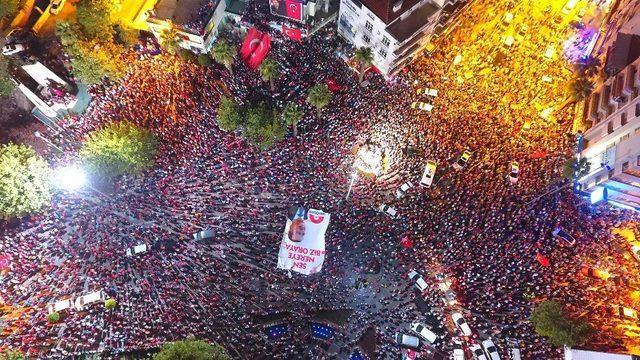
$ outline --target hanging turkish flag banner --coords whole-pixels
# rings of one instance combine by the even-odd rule
[[[292,39],[297,41],[301,41],[302,37],[302,34],[300,29],[290,28],[286,26],[283,23],[282,28],[282,30],[285,35]]]
[[[301,21],[302,17],[302,6],[299,0],[285,0],[287,17],[288,17],[295,20]]]

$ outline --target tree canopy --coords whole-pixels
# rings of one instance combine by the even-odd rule
[[[355,58],[359,65],[359,82],[363,82],[364,74],[365,69],[372,65],[373,61],[373,53],[371,48],[367,47],[359,47],[355,52]]]
[[[110,176],[118,176],[126,173],[135,174],[153,165],[156,153],[157,141],[154,135],[147,130],[138,127],[127,120],[110,124],[89,134],[80,151],[81,156],[88,167],[94,172]]]
[[[179,341],[164,344],[158,353],[154,354],[152,358],[154,360],[230,360],[231,358],[227,353],[224,348],[216,344],[212,345],[202,340],[187,339]]]
[[[572,180],[575,178],[579,178],[587,175],[591,167],[591,163],[587,159],[583,157],[578,161],[576,157],[572,157],[566,161],[563,165],[562,172],[563,177]]]
[[[220,128],[224,131],[229,132],[235,131],[242,123],[241,109],[234,100],[222,95],[219,105],[217,113],[217,123]]]
[[[39,211],[49,204],[51,198],[50,169],[46,161],[35,153],[33,149],[27,146],[11,144],[0,145],[0,218],[5,219],[24,216],[31,213]]]
[[[240,129],[242,136],[261,149],[266,149],[278,141],[282,140],[286,134],[286,126],[283,117],[265,103],[256,104],[252,104],[242,107],[237,104],[232,100],[223,96],[221,99],[217,114],[217,122],[219,127],[224,131],[230,132]]]
[[[5,351],[0,351],[0,360],[27,360],[27,357],[22,353],[18,351],[4,350]]]
[[[315,84],[309,91],[307,100],[312,106],[316,107],[318,117],[320,117],[321,111],[331,100],[333,95],[328,88],[326,84]]]
[[[585,99],[590,96],[594,88],[594,84],[589,78],[585,77],[578,77],[572,81],[569,85],[569,89],[572,100],[576,102],[581,101]]]
[[[20,7],[22,1],[20,0],[4,0],[0,1],[0,19],[1,19],[6,16],[10,17],[16,14]]]
[[[274,80],[280,76],[280,72],[278,63],[274,60],[269,57],[262,62],[259,68],[260,73],[263,81],[269,81],[271,92],[275,91],[275,87]]]
[[[303,118],[304,114],[296,105],[292,104],[288,104],[284,109],[282,114],[285,124],[292,127],[294,136],[297,136],[298,131],[297,126],[300,120]]]
[[[237,55],[237,49],[232,45],[228,43],[224,40],[220,39],[214,45],[211,50],[211,55],[214,60],[215,61],[225,66],[233,76],[233,72],[232,65],[234,60]]]
[[[10,95],[15,87],[15,85],[11,79],[8,70],[8,62],[6,56],[0,56],[0,96],[6,96]]]
[[[570,346],[574,346],[582,344],[586,341],[591,330],[590,326],[587,323],[569,318],[559,303],[553,300],[549,300],[541,303],[534,309],[530,319],[535,331],[540,335],[547,338],[552,345],[560,347],[565,345]]]
[[[112,41],[114,34],[113,26],[115,22],[116,13],[120,7],[120,0],[81,0],[76,3],[76,12],[77,20],[82,28],[84,34],[89,40],[94,39],[99,39],[103,41]]]

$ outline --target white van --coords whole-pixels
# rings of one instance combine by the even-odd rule
[[[419,348],[419,340],[417,337],[400,333],[399,332],[395,334],[395,339],[398,346],[405,347],[415,349]]]
[[[435,173],[437,167],[436,162],[432,160],[428,160],[420,182],[420,185],[426,187],[430,187],[433,181]]]

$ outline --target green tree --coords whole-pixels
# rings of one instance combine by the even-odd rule
[[[89,168],[98,173],[111,176],[118,176],[126,173],[135,174],[153,165],[156,153],[157,141],[154,135],[146,129],[142,129],[127,121],[120,121],[106,126],[89,134],[80,151],[81,156]]]
[[[569,88],[570,96],[573,102],[578,102],[588,98],[591,94],[594,88],[594,83],[589,79],[585,77],[578,77],[569,84]]]
[[[559,303],[553,300],[541,302],[531,314],[530,320],[536,332],[540,335],[547,338],[552,345],[560,347],[564,345],[571,346],[581,345],[586,341],[591,331],[590,326],[585,322],[572,319],[566,314]]]
[[[276,142],[284,139],[286,132],[286,127],[281,117],[263,103],[256,106],[251,106],[245,113],[246,123],[243,135],[262,150],[266,149],[271,146]]]
[[[170,26],[162,31],[160,35],[159,41],[163,49],[171,54],[176,54],[181,47],[180,45],[181,41],[178,29],[171,23]]]
[[[164,344],[158,353],[154,354],[152,358],[154,360],[231,360],[231,358],[226,352],[224,348],[216,344],[212,345],[205,341],[192,339],[178,341]]]
[[[225,96],[221,96],[216,119],[218,125],[220,129],[227,132],[231,132],[236,130],[242,123],[242,117],[241,110],[237,103],[231,99]]]
[[[71,62],[75,75],[87,84],[97,84],[105,78],[113,80],[117,80],[124,76],[126,69],[121,57],[124,50],[122,46],[109,42],[87,41],[78,41],[75,45],[68,47],[71,57]]]
[[[591,164],[585,157],[581,157],[578,161],[576,157],[572,157],[563,164],[562,170],[562,174],[564,178],[571,180],[585,176],[590,172]]]
[[[22,353],[18,351],[17,351],[3,350],[5,351],[0,351],[0,360],[27,360],[28,358]]]
[[[601,65],[601,62],[599,58],[589,55],[584,59],[580,61],[574,65],[574,70],[581,76],[587,77],[589,78],[595,76],[598,72]]]
[[[364,78],[365,70],[372,65],[373,61],[373,56],[372,49],[368,47],[359,47],[355,52],[355,58],[358,63],[359,67],[359,74],[358,72],[359,79],[359,83],[362,83]]]
[[[12,80],[9,73],[9,66],[8,61],[6,56],[0,56],[0,96],[7,96],[12,94],[14,87],[15,89],[15,84]]]
[[[0,219],[7,219],[24,216],[31,213],[39,211],[50,203],[51,196],[50,175],[50,169],[46,161],[35,153],[33,149],[27,146],[10,143],[6,145],[0,145]]]
[[[211,58],[208,54],[199,54],[197,57],[197,61],[199,65],[207,67],[210,67],[212,63]]]
[[[3,0],[1,1],[0,2],[0,19],[4,18],[5,16],[7,17],[11,17],[15,15],[20,8],[22,0]]]
[[[120,7],[120,0],[81,0],[76,3],[76,14],[77,20],[81,27],[85,36],[89,39],[96,39],[102,41],[112,41],[114,35],[113,26],[115,22],[115,16]]]
[[[122,22],[119,22],[113,25],[113,29],[115,37],[114,39],[117,43],[129,48],[133,46],[137,43],[140,34],[139,30],[133,28],[128,26]]]
[[[47,315],[47,320],[52,324],[58,323],[60,320],[60,315],[58,312],[54,312]]]
[[[68,47],[75,45],[81,37],[80,28],[76,23],[67,21],[57,21],[55,27],[55,33],[58,37],[63,46]]]
[[[213,47],[211,51],[211,55],[214,60],[219,63],[225,66],[229,71],[233,77],[233,72],[232,65],[237,54],[237,49],[232,45],[231,45],[224,40],[220,39]]]
[[[279,65],[276,61],[269,57],[264,60],[263,61],[260,66],[259,69],[262,79],[269,82],[271,91],[274,92],[275,88],[274,80],[278,78],[280,75]]]
[[[304,113],[294,104],[288,104],[283,111],[282,116],[286,125],[292,127],[294,136],[297,136],[298,131],[297,126],[299,122],[303,117]]]
[[[114,299],[108,299],[104,301],[104,305],[105,309],[110,310],[115,309],[117,305],[117,301]]]
[[[321,114],[321,110],[328,105],[331,100],[333,95],[328,88],[326,84],[315,84],[310,90],[308,95],[307,102],[309,103],[317,109],[317,117],[320,118]]]

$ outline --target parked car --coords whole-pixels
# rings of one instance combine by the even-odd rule
[[[632,255],[636,260],[640,262],[640,246],[636,245],[632,245],[631,247],[631,251]]]
[[[462,170],[466,165],[472,154],[470,150],[465,150],[460,156],[457,161],[453,164],[453,167],[457,170]]]
[[[495,345],[490,338],[482,342],[482,346],[487,356],[488,360],[500,360],[500,355],[499,357],[498,351]]]
[[[393,219],[396,219],[397,217],[397,211],[395,208],[385,204],[381,204],[378,209],[379,209],[380,212],[384,213],[388,216]]]
[[[421,292],[422,292],[427,289],[427,284],[423,278],[421,274],[420,274],[414,270],[411,270],[408,274],[408,278],[411,280],[415,281],[415,285],[417,289]]]
[[[397,332],[395,335],[396,344],[402,347],[405,347],[415,349],[419,348],[419,340],[417,337],[409,335],[404,334]]]
[[[469,326],[466,321],[460,313],[455,312],[451,314],[451,317],[457,329],[465,336],[471,336],[472,332]]]
[[[612,305],[613,313],[616,316],[620,318],[624,318],[634,320],[638,320],[638,313],[636,310],[619,305]]]
[[[514,17],[513,13],[507,12],[503,18],[502,21],[502,25],[506,27],[509,26],[512,21]]]
[[[568,233],[560,227],[558,226],[552,231],[552,235],[557,238],[561,239],[567,243],[567,244],[572,246],[575,245],[576,240],[575,239],[572,235]]]
[[[50,13],[55,15],[60,13],[64,5],[65,1],[66,0],[51,0],[50,5]]]
[[[508,177],[511,184],[516,184],[518,180],[519,174],[519,163],[513,160],[510,164],[510,171]]]
[[[407,191],[414,186],[413,185],[410,181],[408,181],[404,183],[397,189],[396,193],[396,197],[399,199],[405,196]]]
[[[438,92],[436,89],[426,88],[421,88],[417,89],[417,95],[425,95],[433,97],[437,97],[438,96]]]
[[[487,360],[487,358],[484,352],[481,347],[477,344],[473,344],[469,346],[469,348],[475,360]]]
[[[434,344],[437,339],[438,338],[436,334],[426,327],[425,326],[418,322],[413,322],[410,326],[411,330],[415,332],[418,336],[429,344]]]
[[[420,183],[420,185],[426,187],[430,187],[433,181],[435,174],[435,173],[437,166],[435,161],[433,160],[428,160],[425,166],[425,169],[422,176]]]
[[[460,340],[454,338],[453,343],[453,351],[452,356],[453,360],[464,360],[466,359],[465,354],[465,352],[463,344]]]
[[[26,45],[22,44],[7,44],[2,48],[2,52],[4,56],[13,55],[19,53],[27,49]]]
[[[502,45],[502,46],[505,51],[509,51],[513,44],[515,40],[513,36],[510,35],[506,37]]]
[[[411,104],[411,108],[429,112],[433,109],[433,105],[423,102],[414,102]]]

